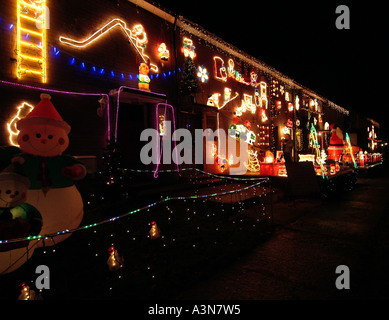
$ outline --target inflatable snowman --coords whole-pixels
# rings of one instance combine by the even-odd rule
[[[43,224],[40,234],[49,236],[45,241],[41,241],[39,246],[50,246],[62,241],[72,234],[65,231],[79,227],[83,217],[83,203],[82,198],[73,181],[84,178],[86,174],[86,167],[71,156],[63,155],[69,144],[68,135],[71,128],[62,118],[52,103],[49,95],[41,93],[41,100],[27,116],[17,122],[17,128],[20,132],[17,139],[22,153],[14,157],[12,161],[20,163],[31,183],[30,187],[27,193],[27,201],[42,214]]]
[[[16,164],[8,166],[0,175],[0,239],[2,242],[0,245],[0,275],[8,273],[17,269],[27,261],[31,256],[35,248],[35,241],[24,240],[26,237],[38,235],[42,227],[42,218],[38,210],[31,205],[25,202],[28,189],[30,185],[30,180],[17,169]],[[3,240],[12,240],[18,239],[18,241],[12,241],[6,242]]]

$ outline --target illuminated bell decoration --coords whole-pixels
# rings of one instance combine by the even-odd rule
[[[118,254],[116,248],[115,250],[114,246],[111,246],[108,251],[110,255],[107,261],[107,265],[108,265],[110,271],[116,271],[121,268],[122,268],[124,263],[124,259]]]
[[[330,166],[330,174],[332,175],[336,174],[336,168],[335,164],[332,163]]]
[[[149,234],[150,234],[150,238],[152,239],[156,239],[160,237],[160,230],[157,225],[155,221],[152,221],[151,224],[151,228]]]
[[[288,111],[291,112],[293,111],[293,103],[288,103]]]
[[[275,103],[277,109],[281,109],[281,105],[282,107],[281,102],[280,100],[276,100]]]

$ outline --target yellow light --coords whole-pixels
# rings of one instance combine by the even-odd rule
[[[134,47],[141,57],[146,64],[151,59],[144,52],[144,44],[147,43],[147,35],[142,25],[139,24],[134,26],[132,30],[128,29],[125,22],[117,18],[115,18],[100,28],[94,33],[86,39],[80,41],[69,38],[62,36],[59,37],[59,41],[63,44],[79,48],[83,48],[92,44],[101,37],[107,33],[107,32],[116,27],[120,27],[123,31],[127,37],[129,41]],[[158,67],[154,64],[150,62],[150,69],[154,71],[154,72],[158,72]]]
[[[9,133],[9,139],[10,143],[14,146],[18,146],[17,139],[19,132],[19,131],[16,126],[17,121],[25,117],[25,116],[35,107],[26,102],[23,102],[22,104],[17,107],[17,112],[15,116],[7,123],[7,129]]]
[[[166,61],[168,61],[170,54],[165,43],[161,43],[159,47],[158,48],[159,55],[161,60]]]
[[[27,3],[21,0],[17,0],[17,39],[16,37],[17,48],[16,52],[17,56],[17,65],[16,74],[18,79],[22,78],[22,76],[27,74],[40,75],[43,83],[47,83],[47,76],[46,71],[47,67],[46,54],[46,29],[47,25],[46,16],[46,0],[34,0],[30,3]],[[40,45],[29,40],[22,40],[22,33],[26,33],[30,35],[39,37]],[[37,26],[40,23],[40,31],[35,31],[25,27],[25,20],[35,22]],[[23,50],[25,46],[41,49],[35,56],[26,54]],[[37,62],[31,70],[29,65],[25,63],[26,59],[32,62]],[[31,13],[27,9],[27,12],[22,11],[26,6],[35,10],[30,11],[33,16],[27,15]],[[41,14],[37,19],[37,13]],[[42,16],[42,20],[38,18]]]
[[[214,66],[215,78],[218,80],[225,82],[227,81],[227,72],[226,68],[224,64],[224,60],[221,58],[217,56],[214,56],[213,58],[214,62]]]
[[[195,47],[192,40],[187,38],[183,38],[183,46],[182,50],[183,52],[185,57],[189,57],[192,59],[196,57],[195,48]]]
[[[241,116],[242,114],[248,110],[250,110],[252,114],[255,114],[256,110],[256,106],[253,102],[253,97],[252,95],[244,94],[244,98],[240,107],[238,109],[237,107],[236,114],[237,116]]]

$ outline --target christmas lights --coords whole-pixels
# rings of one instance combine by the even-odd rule
[[[161,43],[158,48],[158,52],[161,60],[164,61],[168,61],[170,56],[169,51],[165,43]]]
[[[193,42],[192,40],[188,38],[184,38],[183,40],[183,44],[182,51],[183,52],[185,57],[190,57],[188,58],[194,59],[196,56],[195,49],[195,45],[194,47]]]
[[[145,64],[150,63],[150,70],[158,73],[158,67],[154,64],[150,62],[150,58],[144,52],[147,41],[147,35],[142,25],[136,25],[131,29],[127,28],[127,24],[120,19],[116,18],[110,21],[91,35],[85,39],[80,41],[69,38],[62,36],[59,37],[59,41],[63,44],[79,48],[83,48],[92,44],[99,39],[109,31],[116,27],[120,27],[126,35],[128,40],[133,46],[142,59]]]
[[[248,161],[247,165],[245,162],[244,164],[247,169],[248,170],[252,172],[259,172],[260,170],[260,164],[258,160],[257,153],[257,151],[251,150],[249,150],[248,153]]]
[[[226,68],[224,64],[224,60],[221,58],[217,56],[215,56],[213,57],[214,63],[214,75],[216,79],[221,81],[226,82],[228,77]]]
[[[26,102],[22,102],[22,104],[17,107],[17,112],[15,116],[7,123],[7,128],[9,135],[9,140],[12,146],[19,146],[17,141],[17,137],[19,133],[19,131],[16,126],[17,121],[25,117],[34,107],[34,106]]]
[[[40,76],[43,83],[47,83],[47,76],[46,71],[47,67],[46,46],[46,36],[47,22],[45,18],[46,16],[46,0],[33,1],[32,3],[27,3],[22,0],[17,0],[17,26],[16,51],[17,57],[16,74],[18,79],[19,79],[26,75],[36,75]],[[40,26],[39,32],[30,29],[28,22],[32,21],[36,23],[36,27]],[[37,10],[41,14],[38,18],[33,10]],[[28,7],[34,9],[30,12],[23,8]]]
[[[105,97],[107,102],[107,136],[109,140],[110,138],[110,112],[109,97],[107,94],[103,93],[94,93],[78,92],[64,91],[55,89],[51,89],[38,87],[16,83],[11,82],[2,80],[0,80],[0,84],[9,85],[17,87],[25,88],[27,89],[38,90],[42,92],[49,92],[53,93],[71,95],[90,96]]]
[[[198,72],[197,71],[197,76],[198,76],[201,82],[206,83],[208,82],[209,77],[209,73],[206,68],[202,65],[203,66],[199,66],[197,70]]]

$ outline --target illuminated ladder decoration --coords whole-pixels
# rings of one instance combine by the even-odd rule
[[[353,163],[355,169],[359,168],[358,167],[355,160],[351,143],[348,133],[346,131],[346,140],[349,152],[351,156]]]
[[[318,141],[316,128],[314,126],[312,122],[309,138],[310,138],[310,142],[315,150],[316,154],[316,161],[319,165],[321,170],[321,174],[323,179],[328,178],[327,174],[325,172],[325,168],[323,165],[321,157],[320,147]]]
[[[31,74],[40,76],[43,83],[47,83],[46,70],[47,63],[46,52],[46,0],[17,0],[17,78],[22,78],[23,76]]]

